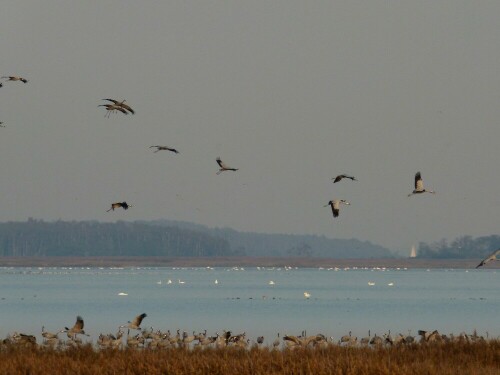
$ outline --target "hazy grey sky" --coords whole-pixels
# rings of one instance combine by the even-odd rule
[[[31,80],[26,84],[7,81],[0,90],[0,119],[7,127],[0,129],[0,221],[25,220],[29,217],[48,220],[144,220],[165,218],[250,231],[324,235],[335,238],[360,238],[407,253],[413,243],[467,235],[498,234],[500,130],[500,1],[313,1],[130,1],[4,0],[0,14],[0,75],[21,75]],[[137,115],[114,114],[107,120],[100,98],[126,99]],[[436,195],[406,197],[413,188],[413,175],[420,169],[426,186],[437,191]],[[348,199],[353,205],[343,208],[335,221],[324,204],[333,199]],[[125,200],[134,205],[131,210],[106,213],[111,202]],[[155,153],[148,147],[158,143],[177,148],[181,154]],[[241,170],[217,175],[216,157]],[[333,185],[330,177],[343,172],[355,175],[359,182],[346,181]]]

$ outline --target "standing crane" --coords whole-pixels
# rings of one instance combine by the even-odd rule
[[[218,164],[220,167],[219,171],[216,174],[218,175],[223,172],[226,171],[237,171],[238,169],[229,167],[222,161],[220,157],[219,156],[216,160]]]
[[[429,190],[424,188],[423,181],[421,177],[421,173],[419,172],[418,171],[415,175],[415,183],[414,187],[415,187],[412,193],[408,194],[408,197],[412,196],[412,195],[424,193],[426,192],[435,194],[435,191]]]
[[[323,207],[331,206],[332,211],[333,215],[334,218],[339,216],[340,204],[350,205],[350,203],[345,200],[341,199],[343,200],[331,200]]]

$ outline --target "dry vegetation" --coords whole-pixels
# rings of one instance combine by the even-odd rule
[[[417,344],[378,348],[330,346],[323,349],[270,350],[254,347],[248,350],[231,347],[220,349],[211,348],[188,350],[177,348],[162,350],[131,350],[97,350],[90,345],[60,350],[38,347],[3,346],[0,352],[0,374],[7,374],[168,374],[291,374],[394,375],[400,374],[409,375],[427,374],[452,375],[460,374],[495,375],[500,374],[500,339],[473,343],[457,342],[425,344],[421,345]]]

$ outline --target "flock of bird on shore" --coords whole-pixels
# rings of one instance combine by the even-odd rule
[[[336,340],[321,333],[309,335],[304,331],[298,336],[285,334],[281,338],[279,332],[272,341],[266,341],[264,336],[258,336],[254,342],[247,337],[246,332],[235,334],[224,330],[222,334],[216,333],[212,336],[207,335],[207,331],[189,334],[184,330],[181,335],[179,328],[174,335],[170,330],[165,331],[155,330],[152,326],[148,329],[141,329],[141,323],[148,314],[142,313],[127,323],[119,326],[116,334],[110,333],[100,333],[96,343],[98,349],[122,349],[126,348],[139,349],[160,349],[177,348],[192,349],[196,347],[205,348],[211,347],[219,349],[229,347],[248,349],[256,346],[262,348],[270,348],[275,350],[284,349],[314,348],[323,349],[333,345],[356,347],[376,347],[435,343],[460,342],[483,342],[489,338],[486,332],[486,339],[475,331],[471,335],[463,332],[458,335],[452,334],[448,335],[439,333],[437,330],[431,331],[418,330],[419,338],[412,335],[410,330],[407,335],[400,333],[393,337],[390,330],[381,336],[377,334],[371,336],[371,330],[368,331],[368,335],[359,339],[350,332]],[[42,346],[60,350],[71,347],[77,347],[86,343],[79,336],[91,336],[84,331],[84,321],[81,316],[77,316],[75,324],[70,328],[66,327],[56,332],[49,332],[42,326],[41,335],[43,339]],[[37,345],[36,337],[32,335],[14,332],[1,341],[0,345],[33,346]],[[68,339],[64,340],[58,336],[65,332]],[[131,335],[130,330],[139,331],[139,333]],[[125,329],[128,335],[124,336]]]

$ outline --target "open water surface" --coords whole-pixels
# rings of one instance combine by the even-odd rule
[[[251,340],[264,334],[267,343],[272,342],[277,334],[300,334],[303,329],[309,334],[322,333],[337,340],[349,331],[358,336],[366,336],[368,331],[381,335],[390,329],[393,334],[410,330],[416,336],[418,329],[431,330],[437,329],[443,333],[471,332],[476,329],[479,334],[495,337],[500,335],[498,316],[500,309],[500,274],[499,270],[395,269],[341,269],[267,268],[261,267],[237,268],[25,268],[0,268],[0,338],[14,331],[39,335],[42,325],[51,332],[73,325],[78,314],[85,320],[85,331],[91,335],[90,340],[95,342],[99,333],[116,332],[118,327],[144,311],[148,314],[141,326],[164,330],[208,331],[210,335],[225,329],[237,333],[245,331]],[[304,298],[304,291],[311,295],[309,299]]]

